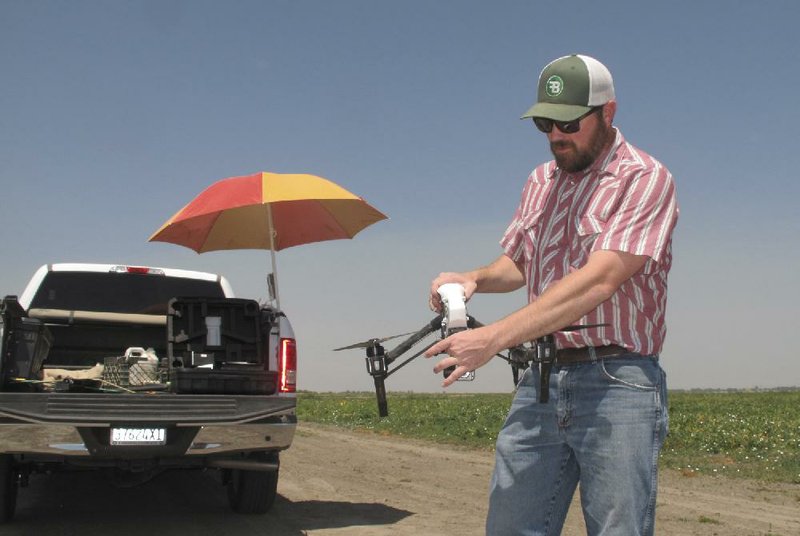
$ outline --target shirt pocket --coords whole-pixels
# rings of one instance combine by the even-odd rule
[[[596,214],[585,214],[577,221],[577,235],[584,237],[595,236],[601,233],[605,227],[607,219],[603,214],[598,213]]]
[[[588,257],[592,251],[593,246],[605,227],[606,222],[596,214],[582,216],[577,222],[576,228],[570,244],[570,264],[575,268],[580,268],[588,262]]]
[[[523,231],[525,237],[524,244],[525,257],[529,261],[533,259],[534,251],[538,246],[538,242],[541,232],[541,223],[543,210],[537,210],[526,213],[519,224]]]
[[[587,261],[596,241],[605,230],[609,220],[619,205],[619,197],[621,193],[619,179],[603,179],[585,206],[587,210],[576,219],[573,237],[571,243],[571,257],[572,265],[576,267],[583,266]]]

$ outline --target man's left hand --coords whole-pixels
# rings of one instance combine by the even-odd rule
[[[434,373],[439,373],[448,367],[455,366],[455,370],[443,381],[442,386],[447,387],[468,372],[473,371],[487,363],[500,350],[494,350],[493,339],[487,326],[480,328],[458,332],[440,341],[427,350],[424,355],[429,358],[439,354],[445,354],[449,356],[439,361],[434,368]]]

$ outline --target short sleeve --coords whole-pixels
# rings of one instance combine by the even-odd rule
[[[591,250],[616,250],[638,255],[645,255],[657,262],[661,261],[668,250],[673,229],[677,221],[678,213],[674,181],[668,170],[658,162],[653,161],[653,165],[642,169],[634,174],[623,186],[624,191],[617,209],[609,218]]]

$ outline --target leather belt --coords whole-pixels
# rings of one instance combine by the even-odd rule
[[[593,361],[591,354],[590,347],[579,347],[575,348],[571,348],[557,349],[555,357],[555,364],[560,365],[590,362]],[[594,346],[595,360],[599,360],[612,357],[631,353],[630,350],[618,345]]]

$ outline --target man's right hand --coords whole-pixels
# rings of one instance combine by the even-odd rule
[[[462,273],[448,272],[443,272],[436,277],[431,284],[429,300],[429,307],[436,312],[442,312],[442,307],[441,298],[437,291],[440,286],[447,283],[456,283],[464,286],[465,301],[469,300],[476,290],[478,284],[466,274]]]

